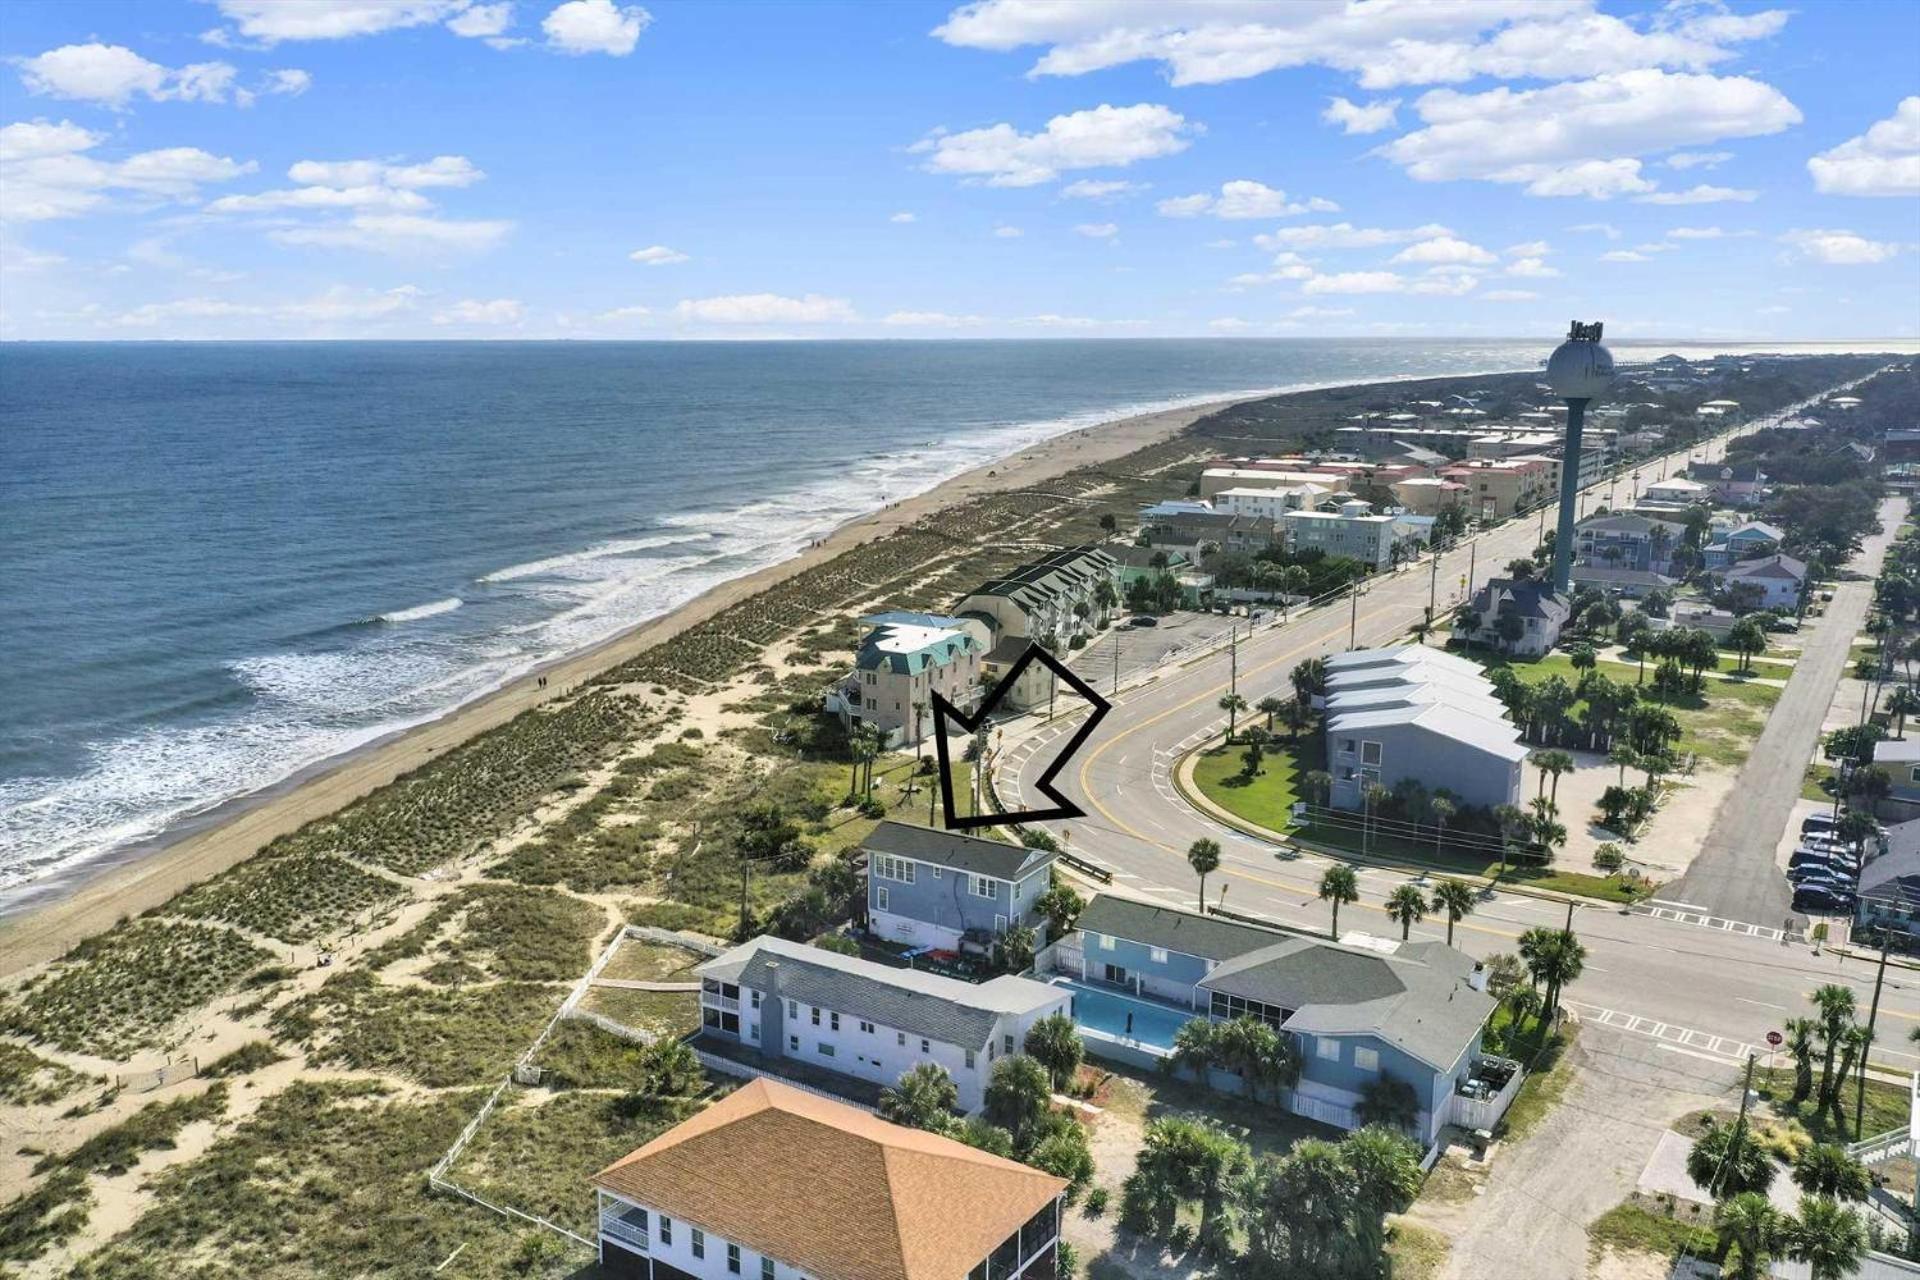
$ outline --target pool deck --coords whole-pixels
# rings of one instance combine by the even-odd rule
[[[1153,1013],[1178,1018],[1182,1023],[1204,1015],[1197,1010],[1065,975],[1057,975],[1049,980],[1050,984],[1065,987],[1073,991],[1141,1007]],[[1083,1040],[1091,1042],[1090,1051],[1097,1045],[1112,1045],[1157,1059],[1172,1057],[1171,1044],[1110,1031],[1090,1025],[1076,1017],[1076,1027]]]

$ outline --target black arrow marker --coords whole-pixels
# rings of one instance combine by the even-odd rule
[[[1044,820],[1085,817],[1085,811],[1072,803],[1051,784],[1060,772],[1109,711],[1112,705],[1060,660],[1040,646],[1031,642],[970,718],[936,692],[931,697],[945,825],[949,830],[963,830]],[[949,718],[970,734],[977,731],[1000,701],[1010,692],[1029,664],[1038,660],[1091,704],[1092,712],[1034,784],[1043,796],[1055,802],[1057,807],[986,815],[959,816],[956,810],[949,756],[947,722]]]

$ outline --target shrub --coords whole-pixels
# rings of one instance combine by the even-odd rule
[[[200,1073],[204,1077],[216,1079],[248,1074],[286,1059],[266,1040],[255,1040],[247,1043],[203,1067]]]
[[[1097,1217],[1103,1214],[1108,1206],[1110,1194],[1108,1188],[1096,1186],[1090,1190],[1085,1198],[1084,1209],[1085,1214],[1090,1217]]]

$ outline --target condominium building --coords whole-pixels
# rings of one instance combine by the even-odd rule
[[[768,1079],[756,1078],[595,1175],[600,1273],[634,1280],[1054,1280],[1065,1180],[931,1132],[890,1124],[868,1112]]]
[[[1336,512],[1295,511],[1287,513],[1281,522],[1287,548],[1293,554],[1311,550],[1357,560],[1377,570],[1392,567],[1401,556],[1423,542],[1426,533],[1422,525],[1393,516],[1372,514],[1371,504],[1358,500],[1342,502]]]
[[[847,726],[868,725],[882,731],[887,745],[919,745],[931,729],[931,698],[936,693],[966,711],[978,702],[988,628],[979,620],[897,611],[863,618],[871,628],[857,650],[853,672],[826,696],[826,710],[840,715]]]
[[[1091,543],[1058,550],[977,587],[957,603],[953,611],[961,621],[977,622],[986,631],[982,669],[992,681],[1003,677],[1034,643],[1049,642],[1064,652],[1076,637],[1089,635],[1108,618],[1111,605],[1120,599],[1119,563],[1106,549]],[[1030,666],[1007,698],[1012,710],[1025,710],[1048,700],[1056,677],[1037,664]]]
[[[1465,504],[1477,515],[1487,518],[1501,519],[1554,498],[1558,469],[1557,459],[1515,458],[1511,459],[1470,461],[1445,468],[1440,472],[1440,477],[1462,485],[1466,491]]]

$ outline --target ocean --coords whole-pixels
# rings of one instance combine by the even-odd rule
[[[37,344],[0,347],[0,916],[219,805],[483,694],[536,666],[675,608],[717,582],[783,559],[843,522],[1063,431],[1151,409],[1314,384],[1534,367],[1552,343],[1382,340],[936,341],[932,342]]]

